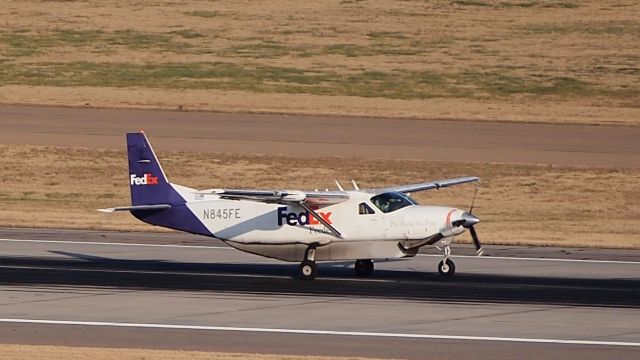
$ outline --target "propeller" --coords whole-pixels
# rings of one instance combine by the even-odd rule
[[[480,221],[476,217],[472,215],[473,209],[478,192],[479,188],[479,185],[476,181],[474,195],[471,203],[469,211],[469,215],[477,221],[471,223],[468,227],[470,233],[475,247],[477,256],[482,256],[484,250],[480,242],[474,227],[473,225]]]
[[[480,219],[473,215],[472,213],[478,192],[479,186],[476,182],[475,186],[475,190],[473,198],[468,212],[464,212],[460,218],[452,222],[451,225],[455,227],[461,226],[468,229],[471,235],[474,245],[476,249],[476,255],[481,256],[485,250],[480,242],[476,231],[475,230],[474,225],[480,222]]]
[[[472,239],[477,251],[476,250],[476,255],[481,257],[484,251],[484,250],[480,242],[474,227],[470,225],[469,229]]]

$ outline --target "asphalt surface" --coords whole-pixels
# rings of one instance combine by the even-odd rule
[[[334,156],[452,161],[523,163],[640,168],[640,127],[554,125],[399,119],[214,113],[13,106],[0,106],[0,143],[90,147],[123,149],[125,132],[145,130],[159,149],[188,151],[277,154],[300,156]]]
[[[438,256],[430,250],[409,261],[376,263],[376,274],[371,280],[354,277],[351,262],[321,264],[319,278],[309,283],[294,278],[297,266],[238,252],[217,241],[183,234],[70,231],[40,229],[0,229],[0,343],[9,343],[205,350],[216,351],[422,359],[519,359],[532,356],[548,359],[637,359],[640,343],[640,251],[513,247],[488,247],[484,258],[470,257],[474,250],[466,245],[454,248],[458,272],[452,280],[443,281],[435,272]],[[599,126],[549,125],[297,116],[0,106],[0,143],[89,147],[123,149],[125,132],[144,129],[157,147],[168,150],[378,158],[525,163],[640,168],[640,128]]]
[[[444,281],[435,274],[438,257],[425,252],[412,260],[376,263],[376,275],[369,280],[354,277],[351,263],[321,263],[319,278],[310,283],[294,279],[296,265],[245,254],[208,239],[190,235],[5,229],[0,234],[0,343],[13,343],[207,350],[243,352],[439,359],[520,359],[526,353],[540,358],[637,359],[640,342],[640,252],[636,251],[488,247],[486,257],[455,257],[458,272],[452,280]],[[454,248],[454,254],[472,253],[468,247]],[[41,320],[79,322],[72,324],[48,324]],[[41,322],[21,323],[17,320],[35,320]]]

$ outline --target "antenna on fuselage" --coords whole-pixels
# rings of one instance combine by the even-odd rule
[[[344,191],[344,190],[340,183],[339,183],[337,179],[336,178],[335,182],[337,186],[340,191]]]
[[[354,179],[351,180],[353,186],[355,190],[360,190],[360,189],[356,183]]]

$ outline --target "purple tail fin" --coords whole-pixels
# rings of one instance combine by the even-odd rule
[[[148,140],[143,132],[138,133],[129,133],[126,135],[129,167],[129,179],[132,205],[146,205],[163,204],[176,205],[185,203],[184,199],[179,195],[169,183],[159,162]]]
[[[129,178],[132,206],[155,205],[169,205],[167,207],[132,209],[130,213],[140,220],[150,224],[208,236],[213,236],[211,232],[206,228],[188,208],[185,200],[168,181],[160,164],[149,142],[144,133],[127,133],[127,145],[129,168]],[[184,187],[180,188],[189,189]]]

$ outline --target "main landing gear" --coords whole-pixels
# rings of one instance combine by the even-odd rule
[[[315,250],[316,252],[315,246],[309,246],[305,251],[305,257],[304,255],[305,260],[303,260],[299,266],[298,271],[300,279],[305,280],[313,280],[317,275],[318,270],[315,261]]]
[[[316,250],[315,246],[310,246],[305,250],[304,260],[300,264],[298,268],[298,275],[301,280],[313,280],[317,276],[318,270],[315,260],[315,252]],[[357,276],[366,278],[371,276],[374,270],[374,264],[372,259],[361,259],[356,261],[354,269]]]
[[[368,259],[363,259],[365,260],[356,260],[354,269],[357,276],[366,278],[371,276],[374,270],[374,264],[372,260]]]
[[[453,261],[449,257],[451,253],[451,248],[447,245],[442,249],[443,253],[444,259],[438,263],[438,271],[440,275],[447,278],[453,276],[455,273],[455,265]]]
[[[304,260],[300,265],[298,270],[300,278],[303,280],[314,280],[317,274],[317,266],[315,262],[313,261],[308,260]]]

